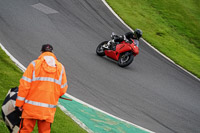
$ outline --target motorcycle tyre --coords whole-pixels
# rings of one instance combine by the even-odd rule
[[[98,50],[101,49],[104,44],[109,42],[107,41],[105,41],[101,43],[97,46],[96,50],[96,54],[100,56],[105,56],[105,54],[104,50],[102,51]]]
[[[118,61],[118,65],[121,67],[125,67],[129,65],[133,62],[134,58],[134,55],[131,53],[129,53],[129,58],[125,63],[121,64],[121,59],[123,55],[127,53],[127,52],[123,53],[122,53],[119,58]]]

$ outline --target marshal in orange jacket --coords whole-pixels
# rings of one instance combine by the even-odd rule
[[[31,62],[24,73],[22,78],[20,80],[19,90],[17,99],[16,100],[16,106],[19,107],[23,107],[22,118],[28,118],[32,119],[45,120],[48,122],[53,123],[56,107],[59,97],[63,95],[67,90],[68,87],[66,75],[64,67],[61,63],[57,61],[56,57],[53,53],[49,52],[43,52],[38,58],[38,59]]]

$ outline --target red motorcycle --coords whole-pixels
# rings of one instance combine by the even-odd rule
[[[139,50],[138,46],[139,44],[138,40],[127,41],[123,41],[116,45],[115,48],[108,48],[112,40],[111,40],[109,41],[105,41],[99,44],[96,50],[97,55],[101,56],[105,56],[105,55],[110,58],[118,62],[118,65],[121,67],[125,67],[129,65],[133,62],[135,56],[139,54]],[[111,37],[113,40],[113,35],[111,35]]]

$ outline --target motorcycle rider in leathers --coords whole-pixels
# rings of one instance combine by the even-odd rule
[[[128,43],[132,43],[132,40],[134,40],[135,45],[138,46],[139,46],[139,40],[142,36],[142,30],[138,29],[137,29],[133,32],[128,32],[121,36],[115,35],[113,35],[113,39],[110,43],[110,44],[109,48],[113,50],[117,49],[116,48],[116,45],[122,42],[122,41],[126,41]]]

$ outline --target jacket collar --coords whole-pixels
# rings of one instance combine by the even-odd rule
[[[39,59],[43,58],[45,56],[51,56],[55,58],[57,60],[56,56],[51,52],[44,52],[37,58]]]

